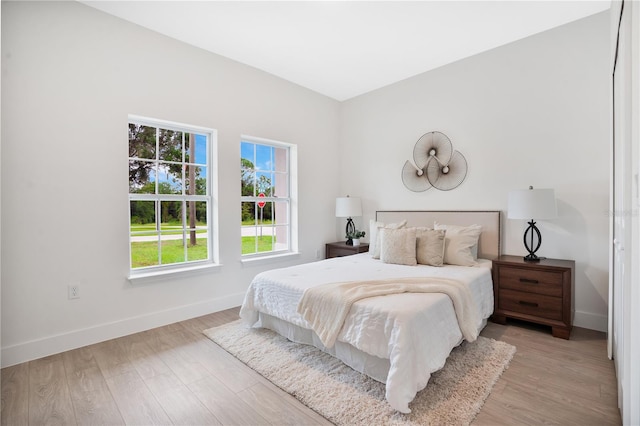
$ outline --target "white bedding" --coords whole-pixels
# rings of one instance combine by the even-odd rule
[[[410,412],[408,405],[414,398],[416,393],[425,387],[432,373],[442,368],[451,350],[463,340],[451,299],[442,293],[403,293],[364,299],[354,303],[338,336],[338,342],[344,342],[373,357],[389,359],[389,367],[386,379],[386,397],[392,408],[405,413]],[[455,279],[468,284],[481,317],[477,325],[479,331],[493,310],[493,291],[489,261],[481,261],[478,267],[449,266],[437,267],[387,264],[373,258],[367,253],[332,259],[263,272],[255,277],[247,292],[239,315],[248,325],[253,326],[258,322],[260,312],[306,329],[311,328],[297,312],[297,306],[305,290],[310,287],[326,283],[407,277],[443,277]]]

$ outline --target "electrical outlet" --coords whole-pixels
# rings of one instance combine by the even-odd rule
[[[79,286],[77,285],[69,285],[68,288],[68,299],[76,299],[80,297],[79,290]]]
[[[320,249],[317,249],[316,252],[316,259],[320,259]]]

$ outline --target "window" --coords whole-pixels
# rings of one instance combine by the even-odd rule
[[[292,205],[295,198],[295,174],[291,172],[295,167],[295,146],[275,141],[252,137],[242,137],[241,144],[241,220],[242,255],[245,257],[260,256],[291,252],[297,250],[294,225],[296,216]]]
[[[210,264],[214,262],[213,225],[213,190],[212,171],[216,132],[213,130],[167,122],[130,116],[128,125],[129,145],[130,258],[130,266],[132,274],[154,271],[170,271],[191,266]]]

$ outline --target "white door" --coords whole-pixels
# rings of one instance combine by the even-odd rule
[[[640,340],[640,316],[638,307],[640,303],[640,272],[638,258],[640,251],[640,225],[638,219],[640,204],[639,198],[638,177],[640,162],[639,146],[640,122],[640,3],[626,1],[622,3],[612,2],[612,16],[615,22],[617,55],[613,75],[613,127],[611,223],[612,238],[610,271],[609,330],[610,355],[614,358],[618,380],[618,400],[624,424],[640,424]]]
[[[614,362],[619,376],[624,376],[624,362],[622,349],[624,345],[624,321],[616,320],[625,318],[624,305],[624,289],[628,283],[628,273],[625,269],[625,265],[630,265],[626,258],[629,227],[629,213],[631,209],[629,193],[631,181],[630,116],[630,97],[625,95],[630,90],[629,85],[630,62],[628,52],[628,25],[624,25],[629,14],[623,12],[623,20],[618,33],[617,54],[615,61],[613,76],[613,164],[612,177],[613,181],[612,218],[613,222],[612,261],[612,291],[613,300],[608,301],[613,320],[611,338]],[[623,390],[619,388],[618,396],[622,398]]]

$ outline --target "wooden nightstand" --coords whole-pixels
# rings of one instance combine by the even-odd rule
[[[369,243],[362,243],[358,246],[354,246],[346,245],[344,241],[339,242],[326,243],[326,248],[325,257],[330,258],[346,256],[369,251]]]
[[[568,339],[572,328],[572,319],[574,310],[573,293],[575,278],[575,262],[571,260],[545,259],[538,262],[525,262],[522,257],[504,255],[493,261],[492,270],[494,290],[494,312],[492,318],[494,322],[505,324],[507,317],[514,318],[551,326],[553,336]]]

